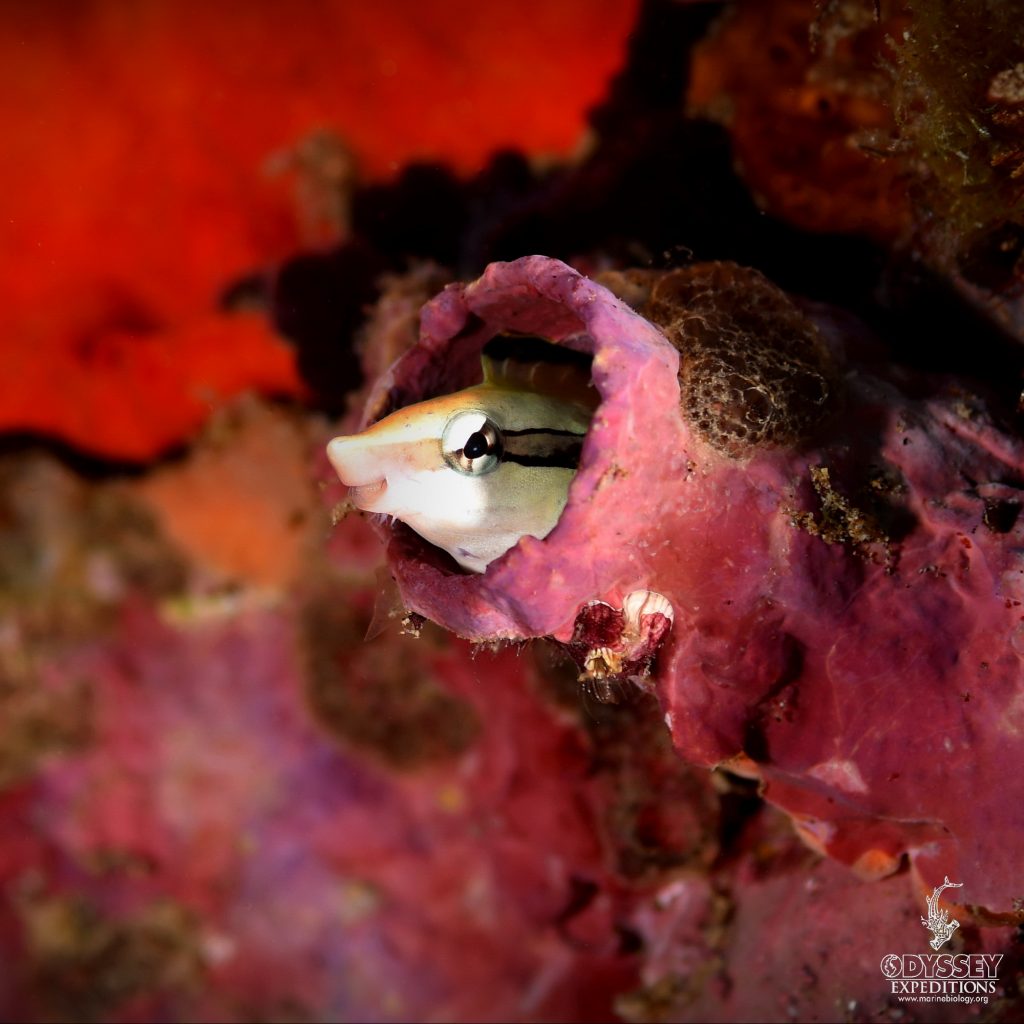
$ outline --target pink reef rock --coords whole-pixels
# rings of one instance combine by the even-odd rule
[[[722,264],[604,275],[608,289],[555,260],[536,256],[492,266],[471,285],[451,285],[423,309],[420,343],[399,360],[370,395],[365,419],[475,382],[481,346],[499,331],[528,332],[593,354],[593,380],[601,396],[566,510],[546,540],[526,538],[481,575],[468,575],[402,525],[387,526],[389,561],[407,607],[475,641],[550,635],[568,645],[588,679],[651,673],[677,750],[692,763],[725,766],[760,779],[766,799],[784,809],[811,845],[869,878],[893,873],[906,853],[927,890],[949,875],[980,922],[1019,917],[1024,809],[1024,726],[1024,444],[999,429],[983,399],[950,379],[929,378],[887,365],[861,327],[831,310],[794,303],[757,273]],[[660,610],[646,621],[635,613],[648,592]]]

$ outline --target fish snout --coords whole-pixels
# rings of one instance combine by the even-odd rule
[[[328,458],[342,483],[349,488],[349,500],[358,507],[370,511],[375,500],[381,497],[387,488],[387,479],[382,467],[380,457],[361,435],[335,437],[327,445]]]

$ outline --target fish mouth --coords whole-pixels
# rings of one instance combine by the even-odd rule
[[[383,496],[387,488],[387,481],[385,477],[373,482],[357,485],[349,485],[348,500],[357,507],[365,511],[374,511],[373,505]]]

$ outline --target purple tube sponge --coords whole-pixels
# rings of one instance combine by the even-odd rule
[[[593,381],[601,397],[563,516],[546,539],[525,538],[481,575],[468,575],[402,525],[384,526],[392,571],[408,608],[474,640],[552,635],[567,645],[588,680],[652,674],[676,747],[689,761],[752,773],[818,849],[872,877],[891,873],[908,853],[926,886],[963,880],[963,901],[994,914],[1010,914],[1021,889],[1024,775],[1006,769],[1024,758],[1024,489],[1024,444],[998,429],[983,400],[953,382],[888,367],[860,326],[832,311],[796,304],[755,272],[723,264],[606,275],[607,289],[555,260],[537,256],[490,266],[478,282],[450,286],[423,309],[420,343],[395,364],[369,397],[367,423],[401,406],[475,383],[482,344],[501,331],[528,332],[593,354]]]
[[[686,430],[678,414],[677,354],[656,329],[604,289],[558,261],[538,256],[491,265],[480,280],[467,286],[453,284],[423,308],[420,344],[400,359],[378,383],[369,400],[364,423],[370,423],[396,408],[473,384],[479,379],[479,353],[487,339],[504,330],[527,332],[594,354],[593,379],[603,403],[592,422],[568,505],[554,531],[543,540],[528,537],[481,575],[459,573],[447,557],[398,524],[388,542],[390,562],[407,606],[463,636],[480,640],[550,635],[569,640],[578,610],[592,600],[617,600],[629,590],[641,589],[652,568],[653,553],[635,545],[636,526],[624,502],[645,494],[644,512],[659,515],[677,498],[664,488],[667,467],[685,462]],[[648,438],[660,438],[668,457],[663,465],[647,457]]]

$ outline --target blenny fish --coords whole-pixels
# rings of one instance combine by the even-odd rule
[[[479,385],[400,409],[358,434],[333,438],[326,453],[343,484],[349,487],[349,501],[359,509],[400,519],[429,542],[448,552],[463,569],[480,572],[525,536],[544,538],[554,527],[567,501],[569,485],[579,465],[583,442],[599,396],[590,381],[590,356],[535,338],[500,335],[486,344],[481,355],[483,381]]]

